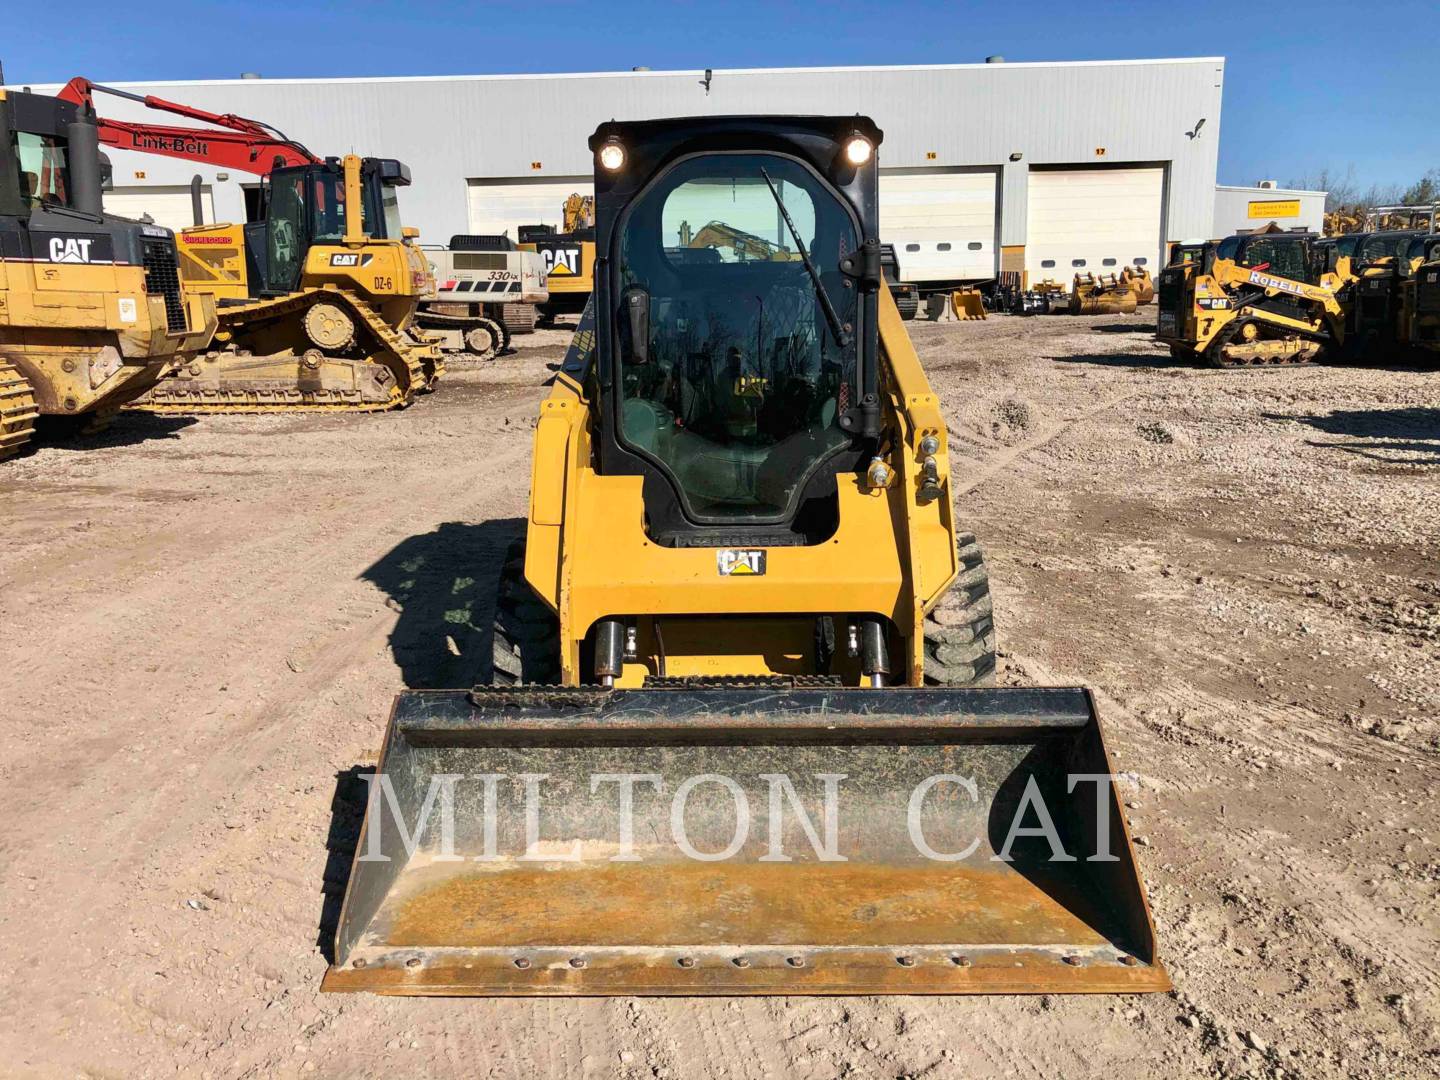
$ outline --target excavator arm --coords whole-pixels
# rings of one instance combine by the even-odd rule
[[[95,111],[94,95],[98,92],[140,103],[149,108],[214,125],[213,129],[139,123],[96,117],[101,143],[116,148],[201,162],[217,167],[239,170],[263,176],[280,167],[318,163],[322,160],[302,145],[266,123],[231,114],[216,114],[149,95],[140,95],[90,82],[81,76],[70,80],[57,96]]]

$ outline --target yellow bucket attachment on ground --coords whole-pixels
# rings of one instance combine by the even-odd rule
[[[393,711],[340,915],[325,990],[424,995],[946,994],[1164,991],[1169,988],[1092,699],[1080,689],[849,689],[795,680],[788,685],[689,683],[651,689],[543,688],[405,693]]]
[[[1135,293],[1137,305],[1144,306],[1152,302],[1155,294],[1154,286],[1152,277],[1148,270],[1143,267],[1128,266],[1123,268],[1119,276],[1120,283],[1127,286]]]
[[[1073,281],[1069,307],[1070,314],[1130,314],[1136,310],[1137,302],[1136,293],[1113,274],[1096,276],[1088,273],[1077,273]]]
[[[983,320],[987,317],[982,294],[977,290],[969,288],[962,288],[951,293],[950,300],[952,313],[957,320]]]

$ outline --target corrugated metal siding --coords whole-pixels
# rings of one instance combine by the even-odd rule
[[[1168,162],[1171,166],[1166,237],[1208,235],[1214,203],[1223,60],[1201,59],[1105,63],[965,65],[936,67],[715,71],[707,91],[700,71],[578,75],[325,81],[238,80],[210,83],[120,85],[219,112],[233,112],[269,121],[321,154],[358,153],[398,157],[413,167],[414,185],[402,198],[403,212],[428,240],[441,240],[465,226],[467,177],[569,176],[591,170],[586,137],[603,119],[740,113],[866,113],[886,131],[880,159],[884,166],[1000,166],[1020,152],[1024,166],[1092,162],[1103,146],[1105,162]],[[131,184],[138,169],[153,183],[184,184],[196,170],[211,181],[215,171],[165,159],[112,151],[117,184]],[[105,99],[101,108],[117,118],[165,121],[159,114],[117,99]],[[242,215],[238,189],[224,197],[217,187],[217,214]],[[1004,208],[1003,242],[1018,243],[1015,218]],[[1195,139],[1186,136],[1202,116],[1207,122]],[[1006,195],[1020,187],[1006,176]]]

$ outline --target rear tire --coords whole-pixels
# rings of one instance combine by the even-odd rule
[[[960,571],[949,591],[925,617],[924,670],[926,684],[957,687],[994,685],[996,672],[995,634],[987,565],[973,533],[961,533],[957,537]]]
[[[524,578],[525,543],[523,539],[511,543],[499,579],[493,629],[491,685],[558,684],[560,677],[559,628],[557,617],[531,588]]]

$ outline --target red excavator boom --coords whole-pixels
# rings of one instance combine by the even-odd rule
[[[212,128],[192,128],[129,122],[97,117],[101,143],[118,148],[202,162],[221,168],[228,168],[264,175],[278,167],[321,162],[304,146],[266,123],[231,114],[216,114],[149,95],[140,95],[93,83],[81,76],[70,80],[57,97],[94,109],[94,93],[99,92],[134,101],[153,109],[216,125]]]

